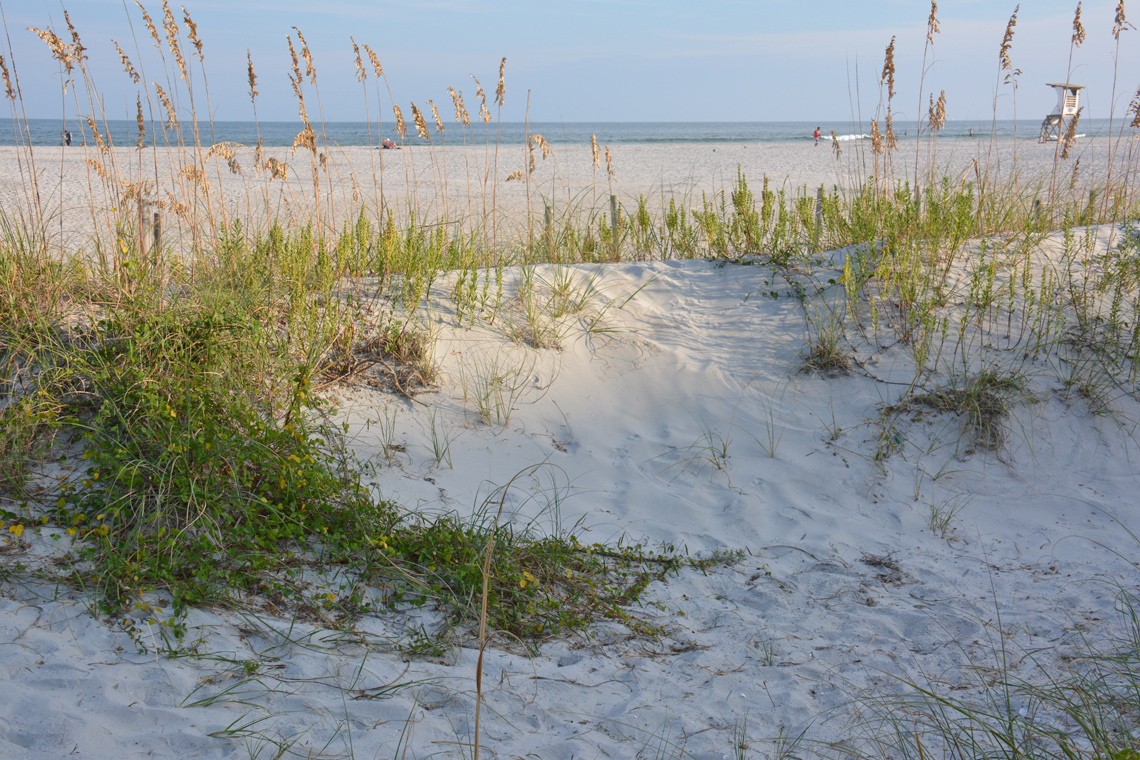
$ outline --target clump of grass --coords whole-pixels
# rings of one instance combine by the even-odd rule
[[[970,442],[970,450],[977,447],[995,451],[1003,447],[1006,437],[1006,423],[1013,401],[1032,398],[1026,388],[1026,378],[1013,374],[1005,374],[990,370],[984,370],[976,374],[954,378],[945,385],[907,395],[903,400],[885,408],[886,417],[892,417],[904,412],[920,412],[924,409],[953,415],[961,419],[964,431]]]

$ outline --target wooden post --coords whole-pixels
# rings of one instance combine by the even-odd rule
[[[138,205],[138,237],[140,258],[145,261],[148,248],[147,231],[147,225],[149,214],[149,204],[147,200],[140,195]]]

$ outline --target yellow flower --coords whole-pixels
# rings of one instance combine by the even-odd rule
[[[14,524],[8,528],[8,531],[16,536],[17,538],[21,536],[24,530],[24,526],[21,524]]]

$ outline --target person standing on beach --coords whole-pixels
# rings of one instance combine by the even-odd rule
[[[70,131],[65,130],[62,134],[64,145],[70,147],[72,144],[72,137]]]
[[[821,135],[821,127],[817,127],[813,134],[814,141],[815,146],[818,146]]]

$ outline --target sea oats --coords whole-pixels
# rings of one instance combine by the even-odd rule
[[[883,151],[882,140],[877,121],[873,119],[871,122],[871,139],[872,151],[874,155],[880,155]]]
[[[1077,112],[1069,122],[1066,131],[1062,138],[1062,149],[1061,156],[1062,160],[1068,160],[1069,156],[1070,150],[1075,143],[1077,132],[1076,132],[1079,120],[1084,107],[1078,108]]]
[[[533,174],[536,169],[536,165],[534,147],[535,143],[532,141],[527,141],[528,161],[528,175]]]
[[[1072,43],[1074,47],[1080,47],[1085,40],[1087,36],[1081,21],[1082,2],[1078,2],[1073,23],[1073,28]]]
[[[437,131],[442,133],[445,129],[437,107],[432,100],[426,100],[427,104],[430,105],[435,123]]]
[[[937,18],[937,12],[938,8],[936,0],[932,0],[930,13],[928,18],[927,39],[930,44],[934,43],[933,36],[936,34],[940,33],[940,29],[939,22]]]
[[[1079,157],[1074,164],[1069,183],[1069,190],[1072,191],[1075,187],[1079,178],[1081,162]]]
[[[999,58],[1001,70],[1005,73],[1004,82],[1008,83],[1015,77],[1021,74],[1020,69],[1014,69],[1012,63],[1009,53],[1011,49],[1014,33],[1014,29],[1017,23],[1017,15],[1021,6],[1017,5],[1008,22],[999,52]]]
[[[930,127],[933,131],[939,131],[943,129],[946,121],[946,99],[944,89],[941,94],[936,104],[931,94],[930,110],[928,115]]]
[[[197,27],[195,22],[193,21],[185,7],[183,5],[182,9],[184,22],[187,28],[187,34],[188,38],[194,47],[200,62],[204,61],[203,54],[203,44],[197,34]]]
[[[145,123],[143,115],[143,111],[141,105],[141,96],[136,95],[136,103],[137,139],[137,145],[136,147],[140,149],[144,147],[145,135]]]
[[[505,181],[521,181],[524,177],[524,173],[520,170],[515,170],[507,176]]]
[[[82,44],[79,36],[70,18],[68,11],[64,10],[63,14],[72,39],[72,44],[71,48],[72,54],[76,60],[80,62],[87,58],[85,54],[86,49]]]
[[[431,141],[429,136],[425,119],[420,109],[412,102],[411,106],[413,121],[417,134],[426,141]]]
[[[291,58],[292,74],[289,79],[294,83],[294,91],[297,92],[300,84],[304,80],[299,65],[299,59],[296,52],[290,35],[287,35],[287,43]]]
[[[161,50],[161,39],[157,31],[157,29],[152,19],[140,2],[136,0],[136,4],[142,13],[143,18],[156,47]]]
[[[1140,87],[1138,87],[1135,97],[1130,103],[1129,108],[1126,112],[1125,116],[1131,113],[1133,118],[1129,125],[1131,128],[1140,129]]]
[[[402,113],[398,105],[393,104],[393,108],[396,119],[396,125],[397,131],[401,138],[405,137],[406,133],[406,124]]]
[[[480,99],[480,118],[485,123],[489,123],[491,120],[491,116],[487,106],[486,95],[479,81],[474,74],[470,74],[471,78],[475,81],[477,88],[476,94]]]
[[[249,86],[249,91],[251,99],[251,102],[255,103],[257,95],[259,94],[256,86],[257,78],[253,65],[250,51],[247,48],[247,78]]]
[[[448,91],[452,98],[455,109],[455,120],[462,123],[465,126],[470,126],[470,122],[469,115],[462,97],[462,93],[456,91],[453,87],[449,87]]]
[[[1135,29],[1135,26],[1130,23],[1126,20],[1125,9],[1125,4],[1124,0],[1119,0],[1115,13],[1114,19],[1113,34],[1114,38],[1119,41],[1120,34],[1127,29]]]
[[[537,133],[532,135],[530,139],[533,144],[538,146],[541,150],[544,162],[551,155],[552,151],[548,143],[542,135]]]
[[[835,154],[835,158],[838,160],[841,155],[841,147],[834,130],[831,130],[832,144],[833,149]]]
[[[591,139],[592,154],[594,169],[600,168],[600,157],[598,144],[596,138],[596,134],[592,134]]]
[[[48,45],[52,52],[52,56],[64,66],[66,72],[69,76],[74,67],[75,61],[71,45],[64,42],[50,29],[41,29],[33,27],[27,28]]]
[[[119,55],[125,71],[131,79],[134,84],[139,84],[141,80],[140,76],[133,66],[132,63],[116,41],[112,39],[115,48]]]
[[[310,79],[310,84],[316,85],[316,71],[313,62],[311,52],[303,35],[299,28],[295,26],[292,27],[297,34],[299,40],[302,46],[301,55],[306,64],[306,74]]]
[[[180,33],[176,21],[170,8],[168,0],[164,0],[163,4],[164,14],[164,20],[163,24],[168,46],[177,63],[181,78],[189,83],[190,79],[181,48],[179,37]]]
[[[314,153],[316,152],[316,143],[315,134],[310,125],[306,123],[304,128],[295,138],[292,145],[292,152],[294,155],[298,148],[307,148]]]
[[[3,57],[4,56],[0,56],[0,74],[2,74],[3,81],[5,88],[5,97],[13,101],[16,99],[16,93],[13,88],[8,69]]]
[[[367,76],[364,68],[360,49],[352,36],[349,37],[355,54],[355,64],[357,72],[357,81],[360,82],[366,80]]]
[[[376,53],[365,43],[363,47],[369,58],[372,64],[377,78],[383,77],[383,70],[379,59]]]
[[[894,57],[896,39],[893,35],[891,40],[885,51],[884,61],[884,65],[880,79],[880,84],[887,83],[888,101],[894,98],[895,92],[895,73],[896,71]]]
[[[91,158],[84,159],[88,166],[92,168],[101,179],[105,182],[109,180],[108,174],[106,169],[101,162]]]
[[[612,178],[616,178],[616,174],[614,170],[613,165],[612,158],[609,146],[605,146],[605,151],[607,170],[608,175]]]
[[[505,102],[505,80],[504,76],[505,70],[506,57],[503,57],[500,64],[498,81],[496,89],[496,96],[495,101],[498,107],[502,107]]]
[[[287,180],[288,168],[286,163],[278,161],[275,157],[271,157],[266,161],[265,166],[270,172],[270,182],[276,179]]]
[[[167,114],[166,129],[177,126],[178,122],[176,113],[170,100],[161,86],[157,83],[152,82]]]
[[[891,151],[897,150],[897,141],[895,132],[893,128],[893,117],[892,112],[888,109],[885,119],[885,131],[883,137],[884,150]]]

